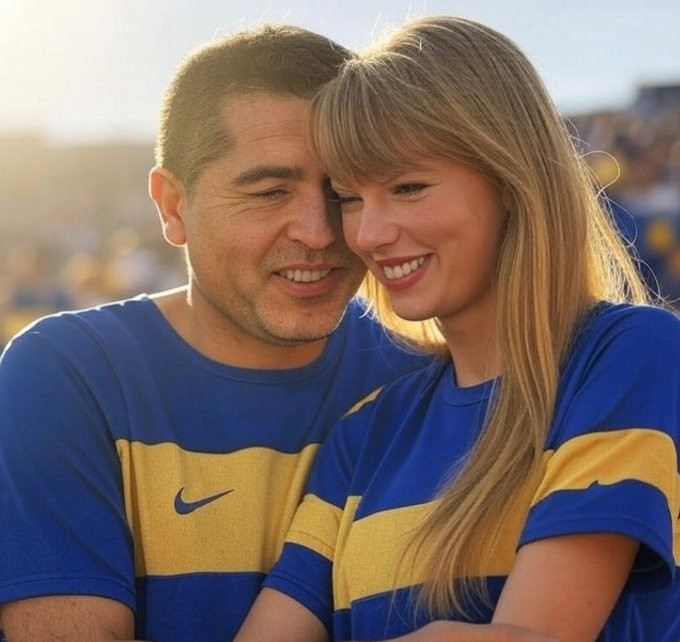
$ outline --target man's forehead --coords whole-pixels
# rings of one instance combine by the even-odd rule
[[[307,150],[306,117],[309,101],[300,98],[259,93],[232,98],[221,107],[219,126],[222,130],[220,138],[227,142],[226,154],[247,159],[255,160],[258,156],[263,158],[263,164],[295,164],[295,160],[290,162],[280,157],[269,159],[262,157],[271,151],[282,150],[286,156],[288,147],[292,151],[299,151],[303,146]]]
[[[262,91],[254,91],[225,96],[220,103],[220,113],[221,119],[228,127],[243,126],[252,126],[269,121],[271,115],[274,111],[279,116],[288,116],[289,119],[298,121],[302,124],[307,114],[311,100],[290,94],[273,93]]]

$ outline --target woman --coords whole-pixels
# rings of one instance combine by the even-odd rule
[[[680,503],[677,462],[680,409],[680,321],[670,312],[652,307],[564,125],[531,65],[512,42],[484,25],[445,16],[412,21],[375,48],[349,62],[315,101],[312,113],[311,144],[328,169],[341,211],[346,241],[370,268],[369,294],[383,321],[418,334],[423,344],[443,351],[437,367],[406,377],[371,396],[349,412],[322,450],[280,559],[237,640],[385,640],[461,640],[541,639],[540,635],[568,641],[679,640],[678,542],[674,536]]]

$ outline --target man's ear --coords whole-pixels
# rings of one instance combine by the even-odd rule
[[[186,242],[186,233],[184,221],[184,216],[187,204],[186,194],[180,181],[169,171],[160,167],[153,167],[149,174],[148,185],[149,194],[154,202],[162,224],[164,237],[173,246],[183,246]]]

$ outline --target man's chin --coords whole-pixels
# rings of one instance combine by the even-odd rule
[[[325,340],[331,335],[335,328],[328,330],[320,330],[312,332],[298,332],[280,333],[272,334],[273,341],[272,342],[285,347],[295,347],[314,343]]]
[[[271,335],[280,345],[297,346],[313,343],[327,339],[338,328],[347,308],[343,307],[337,314],[320,316],[321,315],[311,313],[303,319],[300,319],[297,324],[293,323],[286,327],[282,324],[278,327],[270,326],[269,330]]]

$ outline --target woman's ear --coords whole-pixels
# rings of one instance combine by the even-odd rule
[[[186,242],[186,234],[184,222],[184,217],[186,205],[186,195],[182,184],[172,173],[162,167],[153,167],[149,174],[148,185],[149,194],[155,204],[162,226],[165,239],[173,246],[183,246]]]

